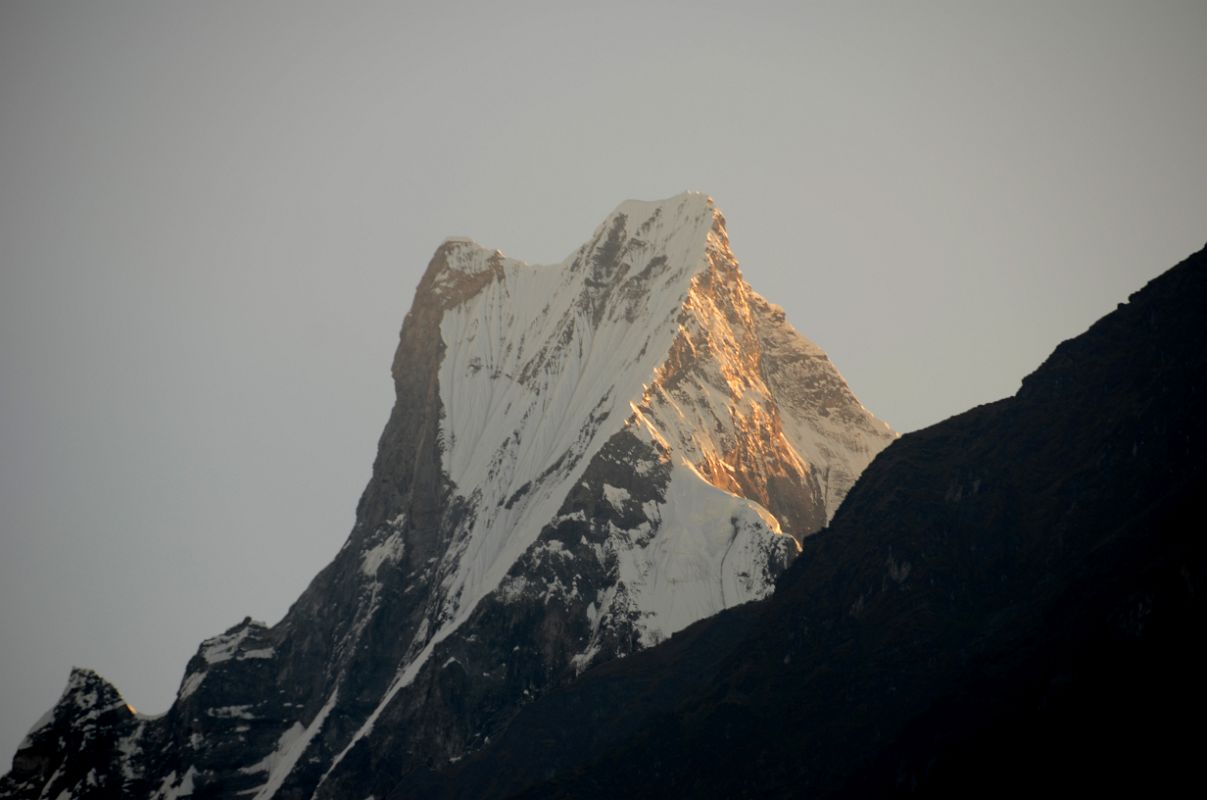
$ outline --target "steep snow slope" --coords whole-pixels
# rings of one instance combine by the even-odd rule
[[[554,515],[589,459],[621,428],[670,345],[691,280],[701,266],[714,221],[709,202],[699,195],[684,195],[664,204],[630,201],[621,205],[595,234],[594,244],[557,267],[534,267],[466,243],[456,243],[449,258],[448,271],[470,274],[491,270],[496,277],[477,294],[446,313],[439,329],[447,350],[439,373],[440,397],[446,413],[441,426],[445,468],[458,493],[470,501],[477,512],[448,550],[443,617],[455,627],[502,577]],[[622,241],[631,264],[644,264],[640,272],[609,261]]]
[[[766,578],[778,571],[776,561],[795,555],[795,546],[775,549],[766,546],[767,531],[780,534],[780,526],[773,516],[759,505],[740,499],[707,483],[686,460],[673,469],[664,502],[647,511],[651,529],[656,531],[648,546],[636,546],[620,550],[618,557],[619,586],[626,588],[642,620],[638,630],[642,645],[652,645],[697,621],[726,608],[766,596],[775,585]]]

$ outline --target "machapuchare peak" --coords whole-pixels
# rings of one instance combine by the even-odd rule
[[[745,282],[728,242],[723,217],[707,194],[684,193],[661,201],[624,201],[561,264],[528,264],[456,237],[436,249],[402,328],[392,367],[396,397],[349,540],[276,626],[244,623],[204,642],[186,666],[173,709],[157,719],[121,712],[86,720],[68,709],[30,734],[0,797],[124,794],[163,798],[205,794],[298,797],[386,796],[400,777],[446,766],[488,745],[527,703],[601,663],[656,645],[704,617],[768,595],[807,537],[825,526],[862,470],[896,435],[862,406],[827,357]],[[76,746],[67,732],[86,726],[88,746]]]

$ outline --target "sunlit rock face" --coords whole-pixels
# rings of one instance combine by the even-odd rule
[[[344,547],[275,627],[248,621],[205,643],[187,667],[176,704],[163,718],[132,718],[105,728],[103,749],[59,746],[57,738],[32,734],[0,789],[0,796],[38,796],[45,788],[85,796],[117,792],[162,797],[229,795],[296,797],[382,796],[406,776],[441,770],[489,744],[522,706],[594,665],[655,645],[703,617],[768,595],[805,538],[826,524],[861,471],[895,434],[860,405],[822,351],[795,332],[779,310],[749,289],[729,248],[723,217],[706,195],[683,194],[661,202],[625,202],[563,264],[532,266],[464,240],[447,240],[434,254],[403,327],[392,370],[397,397],[354,528]]]

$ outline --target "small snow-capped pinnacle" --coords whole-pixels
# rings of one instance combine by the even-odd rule
[[[443,259],[440,269],[453,269],[463,272],[474,272],[479,271],[493,258],[505,258],[501,250],[488,248],[468,237],[446,237],[437,250],[433,258],[433,262]]]
[[[468,236],[447,236],[436,249],[437,253],[492,254],[504,255],[500,250],[489,248]]]
[[[106,687],[113,688],[111,684],[92,669],[72,666],[64,693],[68,693],[88,690],[95,687]]]
[[[521,263],[505,257],[501,251],[488,249],[470,239],[462,237],[451,237],[445,239],[434,253],[420,281],[416,297],[424,296],[437,299],[440,307],[445,308],[457,304],[472,296],[493,278],[501,276],[505,263]]]
[[[90,720],[116,709],[129,709],[129,707],[118,690],[107,680],[91,669],[72,667],[68,681],[56,706],[67,717],[80,721]],[[135,713],[130,709],[129,715]]]

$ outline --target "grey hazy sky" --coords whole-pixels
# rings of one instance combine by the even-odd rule
[[[1011,393],[1048,352],[1207,240],[1207,2],[882,3],[512,2],[504,3],[16,3],[0,5],[0,627],[0,772],[28,726],[55,701],[73,663],[97,668],[144,711],[164,711],[198,642],[248,615],[274,622],[345,539],[393,396],[387,367],[419,273],[444,235],[463,234],[532,262],[560,261],[624,198],[657,199],[691,188],[711,193],[728,217],[732,244],[750,282],[831,355],[865,405],[904,432]]]

